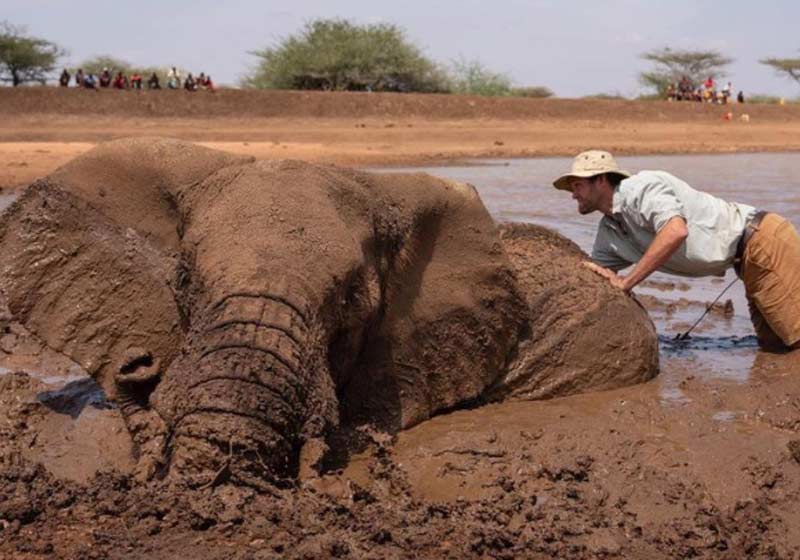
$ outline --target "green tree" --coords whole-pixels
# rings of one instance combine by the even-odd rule
[[[162,77],[166,75],[167,69],[150,66],[142,66],[133,64],[125,60],[108,55],[98,55],[84,61],[77,67],[84,70],[85,73],[91,73],[97,75],[101,74],[106,67],[113,75],[120,71],[128,75],[138,73],[146,79],[150,74],[154,72]],[[187,74],[181,70],[183,75]]]
[[[38,82],[44,85],[49,75],[55,69],[58,59],[66,53],[55,43],[42,39],[28,36],[25,28],[21,26],[15,26],[3,20],[0,24],[0,81],[11,82],[15,87],[27,82]]]
[[[351,90],[436,92],[447,90],[447,77],[439,67],[422,55],[420,49],[408,41],[403,30],[392,24],[379,24],[359,25],[342,19],[318,19],[308,23],[297,33],[281,40],[273,47],[252,52],[259,60],[252,73],[241,80],[245,87],[283,89]]]
[[[644,86],[654,89],[659,96],[665,96],[667,88],[670,83],[677,83],[684,77],[689,79],[694,88],[709,76],[715,79],[726,75],[724,68],[734,60],[716,51],[673,50],[667,47],[641,54],[641,58],[650,62],[654,63],[655,67],[650,71],[640,73],[639,77],[640,81]]]
[[[781,75],[788,78],[792,78],[800,84],[800,58],[785,58],[781,59],[777,58],[767,58],[760,61],[760,62],[773,68]]]
[[[127,61],[108,55],[98,55],[83,61],[78,67],[84,70],[86,74],[92,73],[98,75],[106,68],[111,72],[116,72],[121,71],[125,73],[132,73],[133,65]]]
[[[493,96],[505,96],[511,94],[512,88],[510,78],[504,74],[496,73],[489,70],[478,60],[468,60],[460,59],[452,63],[452,89],[455,93],[472,95]]]

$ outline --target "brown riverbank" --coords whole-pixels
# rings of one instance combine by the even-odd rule
[[[489,98],[443,95],[285,92],[223,90],[215,93],[174,91],[138,92],[61,90],[56,88],[0,88],[0,187],[17,187],[49,172],[100,141],[126,136],[163,135],[199,142],[212,147],[265,159],[292,158],[356,166],[446,163],[469,158],[537,157],[572,154],[596,146],[626,154],[671,153],[717,153],[800,150],[800,105],[740,105],[716,106],[704,104],[608,100]],[[722,119],[728,111],[734,114],[731,121]],[[739,120],[743,113],[749,115],[749,123]]]

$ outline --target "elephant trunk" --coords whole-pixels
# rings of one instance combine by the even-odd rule
[[[234,479],[237,483],[261,486],[266,480],[295,475],[302,431],[307,420],[307,411],[316,344],[308,306],[294,298],[270,293],[247,292],[228,294],[211,303],[201,317],[196,318],[185,351],[168,369],[154,399],[154,405],[166,420],[169,430],[166,452],[169,472],[192,485],[216,484],[226,479]]]

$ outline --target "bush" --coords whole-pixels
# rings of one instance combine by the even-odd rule
[[[493,72],[489,70],[478,60],[462,60],[452,62],[452,91],[459,94],[489,96],[505,96],[510,95],[512,90],[511,81],[506,75]]]
[[[444,72],[435,64],[423,56],[418,48],[409,42],[400,28],[391,24],[358,25],[345,20],[335,19],[331,20],[319,19],[306,24],[301,31],[280,41],[276,46],[251,53],[260,59],[253,72],[242,80],[242,86],[258,88],[354,91],[443,92],[448,90],[448,81]]]
[[[619,93],[598,93],[582,97],[585,99],[612,100],[625,100],[625,97]],[[637,99],[648,99],[653,98],[653,96],[641,96]]]
[[[763,94],[754,94],[745,98],[746,103],[761,104],[779,104],[780,100],[780,97],[771,95]]]
[[[526,87],[516,87],[511,89],[510,95],[515,97],[536,98],[548,98],[554,95],[553,91],[544,86],[530,86]]]
[[[74,69],[83,69],[84,73],[99,76],[106,67],[113,76],[120,71],[129,76],[136,72],[146,79],[154,72],[162,79],[166,76],[168,69],[149,66],[141,66],[135,65],[127,61],[108,55],[99,55],[86,60]],[[185,76],[186,72],[181,72]]]

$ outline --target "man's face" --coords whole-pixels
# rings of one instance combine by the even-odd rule
[[[572,178],[570,182],[572,189],[572,198],[576,200],[578,204],[578,210],[581,215],[589,214],[599,209],[599,197],[600,193],[596,183],[595,178]]]

